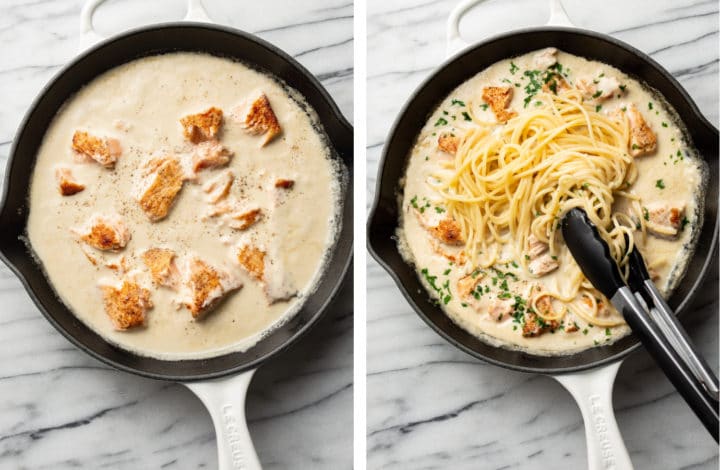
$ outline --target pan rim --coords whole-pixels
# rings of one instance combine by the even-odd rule
[[[410,94],[398,113],[387,134],[378,164],[374,197],[366,224],[366,247],[377,263],[388,273],[401,293],[415,313],[439,335],[454,346],[478,360],[507,369],[521,372],[554,375],[583,371],[603,366],[623,359],[643,346],[632,333],[624,338],[632,338],[634,342],[622,350],[602,358],[583,364],[558,367],[540,367],[512,364],[484,354],[463,343],[444,330],[428,316],[412,298],[409,289],[405,287],[399,275],[373,244],[372,232],[381,203],[386,162],[391,159],[388,148],[410,108],[419,97],[444,69],[480,48],[511,37],[547,32],[568,33],[581,35],[605,42],[625,50],[643,61],[656,71],[673,86],[701,124],[717,135],[718,131],[701,112],[692,98],[674,76],[656,61],[642,51],[612,36],[583,28],[558,26],[539,26],[518,29],[497,34],[469,46],[446,59],[431,72]],[[681,301],[676,310],[679,315],[685,312],[694,298],[694,294],[706,280],[713,258],[718,253],[718,242],[720,227],[720,219],[716,216],[712,234],[710,251],[704,261],[697,278],[690,288],[687,296]],[[541,360],[553,356],[543,356],[522,350],[522,353]],[[474,69],[466,74],[465,81],[480,70]],[[570,357],[592,349],[590,348],[563,356]],[[489,346],[496,348],[501,346],[493,346],[480,339]]]
[[[146,378],[176,382],[192,382],[216,379],[254,369],[263,363],[290,348],[324,317],[346,281],[349,269],[353,262],[353,252],[354,240],[350,239],[343,253],[339,253],[338,248],[343,230],[353,230],[352,226],[341,228],[332,251],[332,258],[337,265],[340,273],[318,307],[309,319],[295,330],[289,338],[267,353],[242,364],[218,370],[187,375],[175,373],[159,373],[136,368],[116,361],[92,349],[62,326],[52,313],[42,303],[30,282],[20,268],[11,261],[0,246],[0,258],[19,280],[36,307],[49,323],[75,347],[112,368]],[[233,35],[261,46],[269,54],[277,56],[293,66],[319,95],[321,101],[328,106],[330,114],[338,123],[342,131],[352,135],[353,127],[342,113],[334,100],[316,77],[294,58],[278,47],[255,35],[232,27],[212,23],[185,21],[173,21],[136,27],[111,36],[96,43],[74,56],[51,77],[34,97],[18,126],[13,138],[5,168],[4,182],[0,203],[0,215],[13,208],[6,207],[9,194],[11,170],[17,159],[17,147],[40,103],[54,85],[81,61],[115,42],[125,40],[134,36],[165,29],[177,28],[214,31]],[[239,353],[234,351],[207,358],[168,360],[138,354],[110,342],[83,323],[86,328],[110,347],[134,358],[153,361],[159,364],[185,363],[201,364]],[[352,188],[352,166],[343,169],[343,184],[346,194],[350,194],[350,198],[344,197],[340,213],[342,218],[342,208],[348,206],[353,211]],[[327,128],[323,126],[328,134],[328,143],[339,154],[348,153],[352,161],[352,144],[344,153],[337,148]],[[138,51],[139,57],[151,48]],[[262,341],[275,333],[271,332]]]

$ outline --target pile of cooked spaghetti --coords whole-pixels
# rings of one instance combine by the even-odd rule
[[[578,90],[563,90],[557,94],[539,93],[527,109],[501,126],[474,118],[463,136],[454,160],[446,162],[436,174],[436,189],[442,197],[449,213],[459,224],[466,242],[465,253],[475,266],[489,267],[500,261],[502,245],[509,245],[527,273],[527,253],[529,236],[548,244],[550,254],[558,257],[567,251],[560,232],[560,221],[566,211],[576,207],[583,208],[610,246],[611,253],[622,270],[626,270],[626,255],[632,247],[634,229],[645,230],[639,197],[627,190],[637,178],[637,169],[628,151],[630,132],[625,112],[608,117],[593,103],[584,102]],[[585,278],[570,256],[562,256],[572,275],[553,291],[544,293],[563,305],[556,313],[536,311],[547,320],[559,320],[572,303],[574,312],[589,322],[601,326],[613,326],[624,322],[617,314],[607,318],[597,317],[600,295]],[[612,211],[618,196],[630,200],[630,213]]]

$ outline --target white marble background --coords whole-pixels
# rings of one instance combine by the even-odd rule
[[[75,349],[46,322],[9,270],[0,264],[0,469],[54,469],[87,468],[167,469],[216,468],[217,458],[211,420],[199,400],[181,385],[148,380],[112,370]],[[251,385],[247,407],[251,432],[264,468],[351,468],[352,456],[352,292],[349,288],[317,327],[289,352],[263,365]],[[203,0],[210,15],[216,22],[253,32],[293,55],[322,81],[347,117],[352,117],[353,65],[352,2],[347,0],[238,2],[233,0]],[[25,110],[46,81],[77,52],[81,0],[3,0],[0,4],[0,166],[3,172],[13,136]],[[184,17],[184,0],[116,0],[98,10],[95,23],[101,33],[110,34],[143,24],[176,20]]]
[[[580,413],[569,394],[553,379],[513,372],[483,364],[446,343],[415,315],[386,273],[372,259],[368,263],[368,469],[586,469],[586,453]],[[569,15],[578,26],[608,33],[649,53],[680,80],[712,123],[718,124],[718,2],[693,0],[599,1],[563,0]],[[392,1],[368,0],[368,194],[374,194],[376,168],[387,133],[406,98],[445,57],[445,21],[456,0],[436,1],[414,0]],[[620,428],[637,469],[718,469],[718,447],[644,351],[632,355],[622,366],[614,392],[615,407]],[[547,2],[539,0],[492,1],[474,10],[461,25],[464,36],[472,40],[519,27],[543,24],[548,16]],[[718,322],[717,275],[694,311],[683,319],[693,338],[716,370],[718,365]]]

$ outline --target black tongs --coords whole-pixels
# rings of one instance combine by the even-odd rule
[[[562,232],[567,246],[587,279],[611,301],[663,371],[717,442],[719,425],[718,408],[719,390],[717,377],[704,359],[700,356],[684,330],[677,320],[674,313],[664,300],[651,280],[639,250],[635,249],[628,253],[630,270],[627,285],[624,280],[606,242],[601,238],[597,229],[583,209],[575,208],[567,212],[562,221]]]

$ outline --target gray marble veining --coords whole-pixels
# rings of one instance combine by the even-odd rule
[[[14,276],[4,265],[0,265],[0,469],[126,468],[131,469],[216,468],[217,457],[211,420],[201,403],[184,386],[149,380],[112,370],[77,350],[46,322]],[[264,468],[350,468],[352,464],[352,290],[347,287],[321,323],[291,351],[268,362],[257,373],[250,387],[247,407],[250,430]],[[352,1],[326,0],[303,4],[289,0],[270,0],[258,3],[227,0],[204,0],[205,7],[216,22],[252,32],[290,53],[321,80],[347,117],[352,118],[353,68]],[[76,54],[79,35],[79,16],[82,0],[15,0],[0,3],[0,77],[3,105],[0,109],[0,172],[4,172],[11,140],[24,113],[45,82]],[[118,0],[98,9],[94,24],[101,33],[110,34],[146,24],[183,18],[185,0]]]
[[[553,379],[508,371],[476,361],[441,339],[412,311],[387,274],[370,258],[368,264],[368,344],[367,349],[368,469],[494,469],[586,469],[584,433],[579,410],[568,393]],[[716,1],[619,1],[591,2],[563,0],[567,11],[575,25],[611,34],[648,53],[676,76],[712,123],[718,124],[718,5]],[[445,59],[445,22],[456,1],[403,0],[394,2],[368,1],[368,194],[374,194],[377,163],[387,134],[402,105],[423,79]],[[638,352],[625,360],[613,392],[618,423],[636,469],[712,469],[718,467],[718,447],[645,352]],[[521,0],[510,2],[491,1],[472,11],[461,23],[462,35],[470,40],[476,40],[514,28],[545,24],[548,14],[547,1]],[[694,310],[683,319],[693,339],[716,370],[718,365],[718,329],[717,276],[713,277]]]

